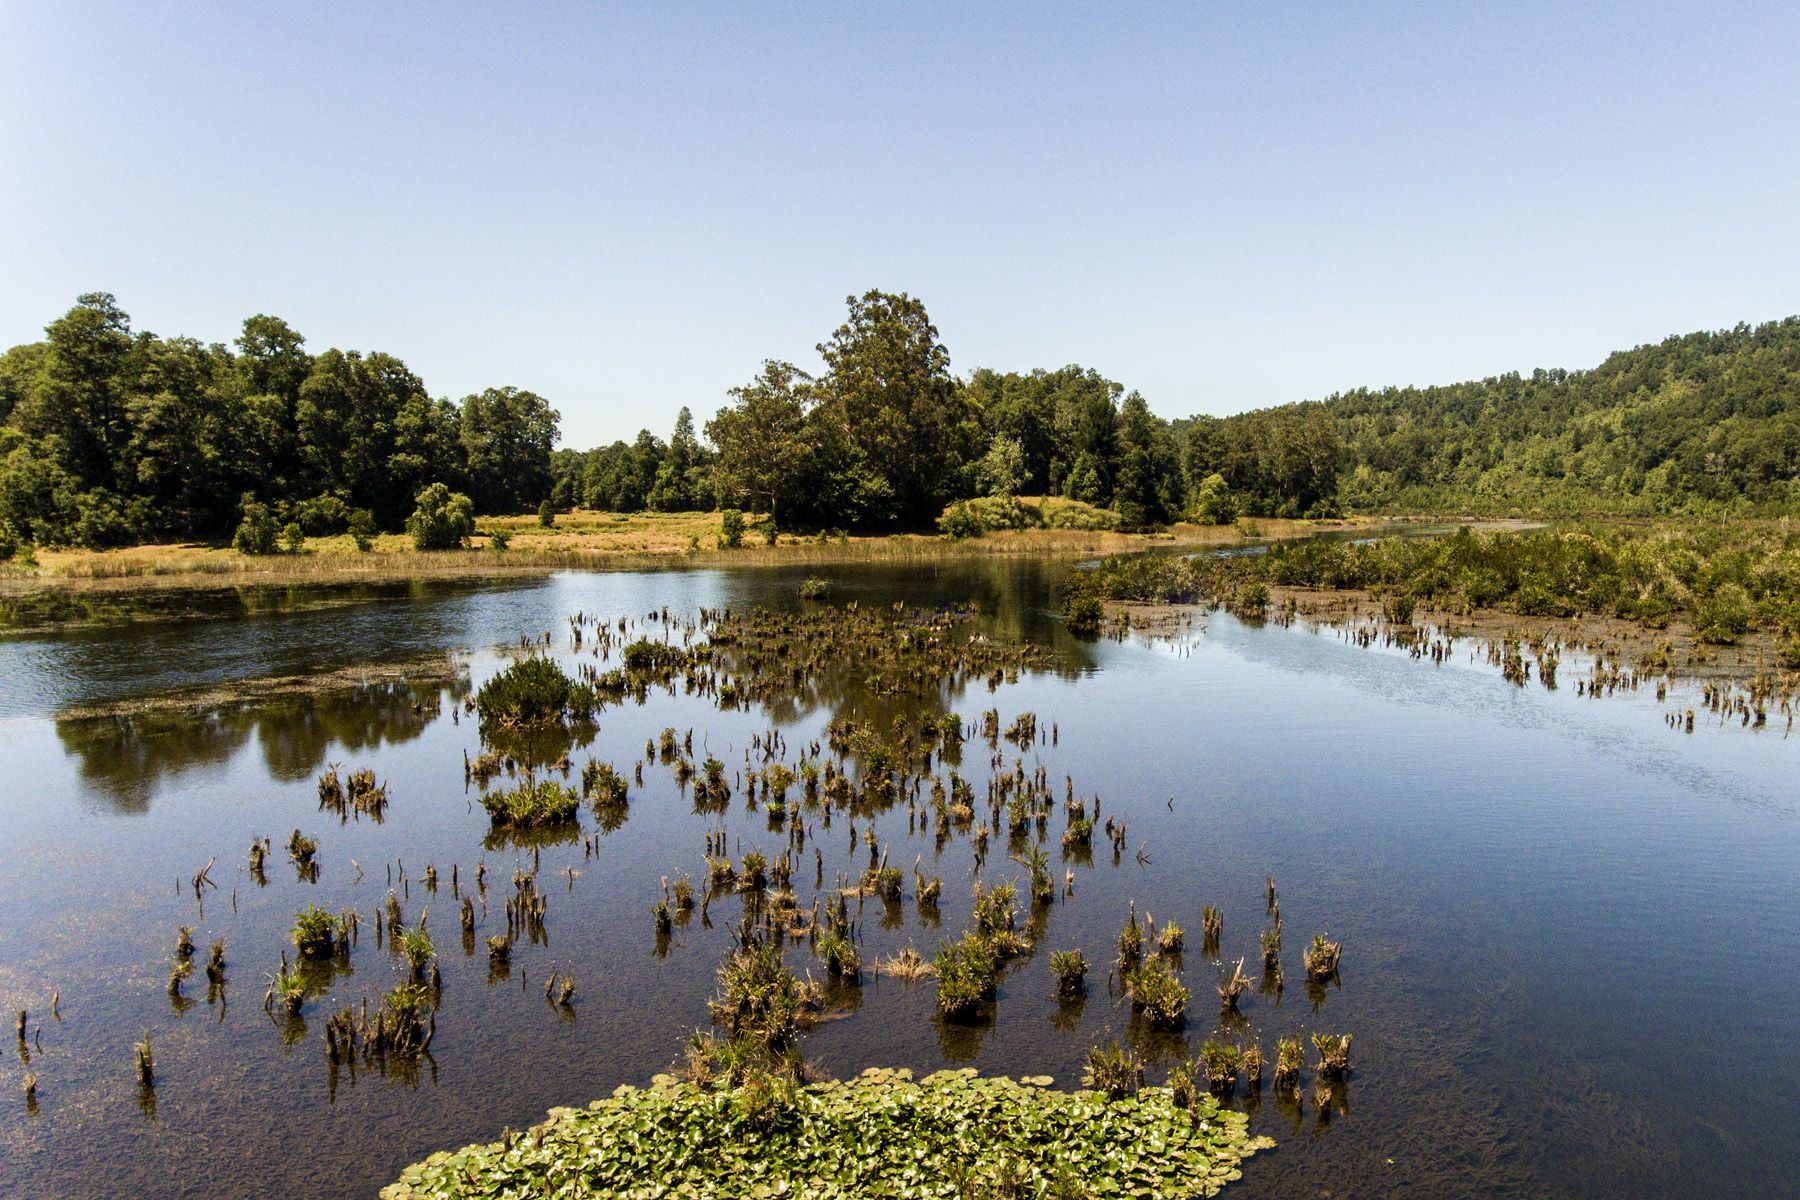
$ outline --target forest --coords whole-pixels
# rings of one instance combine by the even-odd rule
[[[1227,417],[1159,418],[1140,394],[1084,366],[958,375],[921,300],[874,290],[847,298],[846,320],[816,348],[824,369],[814,376],[787,359],[768,359],[701,428],[685,406],[666,440],[651,431],[587,451],[558,448],[560,414],[539,394],[502,385],[454,400],[436,397],[391,353],[307,349],[304,337],[278,316],[250,316],[232,346],[136,331],[112,295],[92,292],[46,328],[44,338],[0,354],[0,543],[107,547],[150,541],[227,541],[250,520],[311,535],[404,526],[425,493],[487,516],[578,507],[617,512],[737,508],[767,515],[782,529],[932,530],[964,535],[1019,519],[1020,505],[963,503],[979,497],[1058,496],[1104,512],[1119,529],[1150,529],[1178,520],[1225,524],[1239,516],[1332,517],[1346,511],[1541,514],[1790,513],[1800,503],[1800,318],[1678,337],[1614,354],[1591,371],[1541,370],[1437,387],[1356,391]]]

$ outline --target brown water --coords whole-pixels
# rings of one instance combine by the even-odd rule
[[[930,702],[961,714],[1033,712],[1060,737],[1023,755],[1129,821],[1129,849],[1116,866],[1102,839],[1042,931],[1038,952],[1009,968],[991,1019],[966,1027],[935,1019],[931,985],[871,980],[805,1042],[826,1070],[965,1064],[1077,1086],[1085,1048],[1116,1036],[1163,1064],[1213,1033],[1215,962],[1197,952],[1202,904],[1224,909],[1223,959],[1256,961],[1265,875],[1280,881],[1289,987],[1245,1001],[1249,1030],[1262,1039],[1316,1030],[1353,1032],[1356,1070],[1336,1111],[1294,1110],[1262,1090],[1254,1123],[1278,1140],[1228,1196],[1800,1196],[1800,1041],[1792,1031],[1800,977],[1800,829],[1793,792],[1800,749],[1777,729],[1668,731],[1647,695],[1597,701],[1508,683],[1463,652],[1442,668],[1303,628],[1246,625],[1222,613],[1179,643],[1075,643],[1055,619],[1055,565],[1015,561],[833,569],[834,602],[979,603],[985,630],[1050,646],[1057,666],[990,691],[980,683]],[[567,616],[793,605],[798,572],[560,575],[521,583],[375,588],[356,595],[206,596],[152,622],[0,641],[0,742],[10,774],[0,806],[0,1003],[32,1011],[28,1069],[13,1048],[0,1075],[0,1195],[369,1196],[410,1160],[538,1120],[549,1105],[585,1102],[667,1066],[704,1014],[738,903],[724,898],[659,949],[648,910],[664,874],[702,875],[702,817],[665,768],[648,768],[627,820],[585,858],[580,840],[541,848],[549,945],[518,947],[507,979],[460,945],[448,878],[489,865],[494,932],[508,878],[531,852],[483,847],[488,821],[463,784],[462,756],[480,751],[475,723],[451,715],[469,683],[361,690],[135,718],[59,719],[70,708],[464,648],[477,685],[520,633],[552,633],[567,656]],[[445,980],[435,1042],[415,1076],[326,1070],[322,1024],[337,1007],[391,988],[396,968],[367,927],[347,971],[320,977],[298,1024],[270,1020],[261,1001],[298,907],[376,911],[396,859],[405,864],[408,922],[429,902]],[[777,726],[796,749],[838,712],[886,721],[896,705],[831,676],[777,711],[719,712],[707,699],[663,694],[609,711],[572,755],[630,766],[665,725],[737,768],[752,735]],[[1183,973],[1196,998],[1185,1035],[1147,1035],[1096,973],[1085,1003],[1057,1004],[1047,951],[1073,945],[1105,964],[1130,901],[1191,931]],[[946,882],[940,926],[869,900],[863,914],[865,963],[910,943],[927,954],[968,923],[969,843],[909,834],[903,807],[874,822],[897,866],[919,854]],[[390,785],[388,820],[340,823],[317,810],[314,781],[327,762],[372,769]],[[177,924],[226,940],[230,982],[220,1003],[197,970],[178,1006],[163,991]],[[1340,983],[1308,995],[1298,948],[1317,930],[1345,942]],[[828,831],[812,820],[826,876],[867,863],[841,813]],[[735,849],[779,851],[785,839],[740,800],[728,820]],[[278,845],[296,827],[320,839],[318,882],[300,881]],[[131,1044],[150,1029],[158,1068],[152,1112],[133,1081]],[[553,964],[575,970],[580,992],[567,1011],[545,1002],[542,984]],[[260,835],[277,842],[263,887],[247,874],[245,848]],[[971,741],[962,766],[982,793],[988,751]],[[188,878],[217,855],[201,917]],[[984,877],[1019,877],[997,838]],[[25,1069],[38,1074],[37,1112],[28,1113],[19,1088]],[[809,860],[795,878],[804,905],[814,880]],[[430,862],[443,879],[435,897],[419,881]]]

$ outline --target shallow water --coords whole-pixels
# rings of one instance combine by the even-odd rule
[[[830,569],[834,602],[978,603],[986,630],[1051,646],[1057,669],[939,697],[967,720],[1032,711],[1059,737],[1024,754],[1129,822],[1129,848],[1117,865],[1098,833],[1091,866],[1075,864],[1075,897],[1051,909],[1036,953],[1008,969],[992,1019],[970,1028],[935,1020],[931,985],[871,979],[804,1047],[827,1070],[962,1064],[1078,1085],[1084,1049],[1117,1036],[1163,1064],[1212,1034],[1216,964],[1198,952],[1201,905],[1224,909],[1223,958],[1256,961],[1265,875],[1279,880],[1289,986],[1245,1000],[1249,1028],[1272,1056],[1275,1036],[1316,1030],[1353,1032],[1355,1073],[1335,1111],[1294,1110],[1263,1088],[1254,1123],[1277,1140],[1227,1196],[1775,1196],[1800,1194],[1800,1044],[1791,1027],[1800,974],[1800,831],[1793,786],[1800,747],[1776,729],[1669,731],[1649,697],[1577,698],[1568,659],[1561,691],[1514,687],[1463,649],[1442,667],[1310,629],[1246,625],[1221,612],[1178,642],[1074,643],[1055,620],[1054,564],[1005,561]],[[369,1196],[410,1160],[536,1121],[550,1105],[585,1102],[667,1066],[699,1024],[739,903],[723,897],[659,954],[649,910],[663,875],[704,873],[700,839],[718,820],[696,814],[666,767],[647,767],[627,820],[586,859],[579,841],[541,849],[550,944],[518,947],[509,979],[490,979],[485,953],[463,954],[448,877],[489,864],[492,933],[511,874],[531,853],[483,846],[488,821],[464,784],[461,757],[480,748],[474,721],[451,716],[467,686],[386,687],[137,719],[58,719],[72,707],[463,648],[476,684],[520,634],[552,633],[567,654],[567,616],[792,604],[801,571],[557,575],[535,581],[384,588],[346,604],[225,600],[149,624],[0,640],[0,739],[13,781],[0,798],[0,1002],[31,1011],[30,1068],[12,1050],[0,1081],[0,1195]],[[408,923],[429,903],[445,980],[435,1042],[415,1077],[326,1070],[325,1016],[393,985],[394,964],[366,924],[349,972],[321,978],[298,1026],[271,1021],[261,1003],[296,910],[308,903],[374,915],[396,859],[405,863]],[[831,677],[805,703],[724,714],[702,697],[660,694],[604,713],[590,742],[571,751],[629,767],[663,726],[676,726],[735,769],[752,734],[778,726],[796,751],[838,711],[886,721],[896,706]],[[1095,969],[1085,1003],[1057,1005],[1047,951],[1073,945],[1104,965],[1130,901],[1191,931],[1183,971],[1195,999],[1186,1035],[1145,1035]],[[910,898],[893,914],[872,898],[863,910],[866,963],[910,942],[926,954],[968,922],[969,843],[910,835],[903,806],[874,822],[899,867],[917,853],[946,883],[941,926],[923,924]],[[314,781],[327,762],[372,769],[390,785],[387,821],[340,823],[317,809]],[[227,941],[227,1001],[209,1003],[197,969],[179,1011],[163,990],[177,924]],[[1317,930],[1345,942],[1340,982],[1309,997],[1298,949]],[[813,831],[827,878],[868,861],[843,814]],[[736,791],[729,823],[736,851],[784,845]],[[302,883],[279,846],[294,827],[320,838],[320,879]],[[150,1029],[158,1066],[153,1115],[133,1082],[131,1044]],[[546,1003],[541,985],[554,964],[575,970],[580,989],[570,1011]],[[260,835],[276,841],[263,887],[248,875],[244,849]],[[963,760],[981,795],[988,750],[971,739]],[[1021,876],[997,838],[983,877]],[[18,1084],[27,1068],[38,1074],[38,1112],[28,1114]],[[215,855],[200,917],[188,880]],[[806,904],[814,869],[803,859],[795,887]],[[442,874],[435,897],[419,881],[427,862]]]

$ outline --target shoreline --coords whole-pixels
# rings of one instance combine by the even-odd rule
[[[1439,519],[1362,517],[1323,521],[1265,519],[1225,526],[1174,525],[1167,532],[1150,534],[1040,529],[990,532],[978,538],[952,540],[936,535],[900,533],[824,541],[797,538],[730,549],[698,549],[670,543],[670,531],[687,538],[695,526],[692,515],[640,518],[633,527],[646,535],[627,544],[592,533],[592,525],[527,533],[528,518],[509,518],[514,545],[506,550],[416,551],[397,535],[385,535],[370,552],[358,552],[342,537],[312,539],[315,550],[253,558],[225,548],[186,544],[167,544],[102,551],[43,551],[38,568],[0,567],[0,599],[259,587],[336,586],[532,576],[561,571],[661,570],[856,564],[1000,557],[1111,555],[1167,548],[1251,545],[1355,529],[1400,529],[1435,522]]]

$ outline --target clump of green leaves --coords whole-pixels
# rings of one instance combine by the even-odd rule
[[[583,1110],[557,1109],[528,1137],[434,1156],[409,1168],[382,1193],[383,1200],[471,1200],[479,1196],[551,1194],[579,1177],[584,1195],[656,1194],[686,1200],[768,1193],[841,1200],[880,1194],[908,1200],[958,1195],[997,1196],[1131,1195],[1160,1200],[1213,1195],[1241,1174],[1243,1160],[1274,1143],[1248,1134],[1247,1118],[1202,1095],[1185,1111],[1167,1088],[1122,1089],[1117,1097],[1051,1090],[1048,1076],[1019,1080],[979,1076],[972,1068],[940,1072],[918,1081],[906,1070],[873,1069],[850,1081],[796,1085],[748,1071],[739,1085],[718,1086],[730,1073],[722,1070],[707,1083],[685,1083],[663,1075],[648,1089],[625,1088]]]
[[[598,705],[598,698],[591,686],[573,680],[551,659],[536,654],[518,660],[486,681],[477,692],[475,702],[476,710],[483,728],[507,729],[590,717]]]
[[[406,521],[406,530],[418,550],[442,550],[459,548],[466,544],[474,529],[474,505],[467,495],[452,491],[441,482],[431,484],[417,495],[415,511]]]
[[[1000,960],[989,941],[976,932],[968,932],[958,942],[942,944],[933,962],[937,977],[937,1008],[940,1014],[952,1020],[969,1017],[983,1001],[992,999],[996,993]]]
[[[580,805],[580,797],[574,789],[564,787],[551,780],[526,781],[515,788],[492,791],[482,796],[482,803],[489,816],[492,827],[499,829],[529,829],[564,824],[576,820]]]

